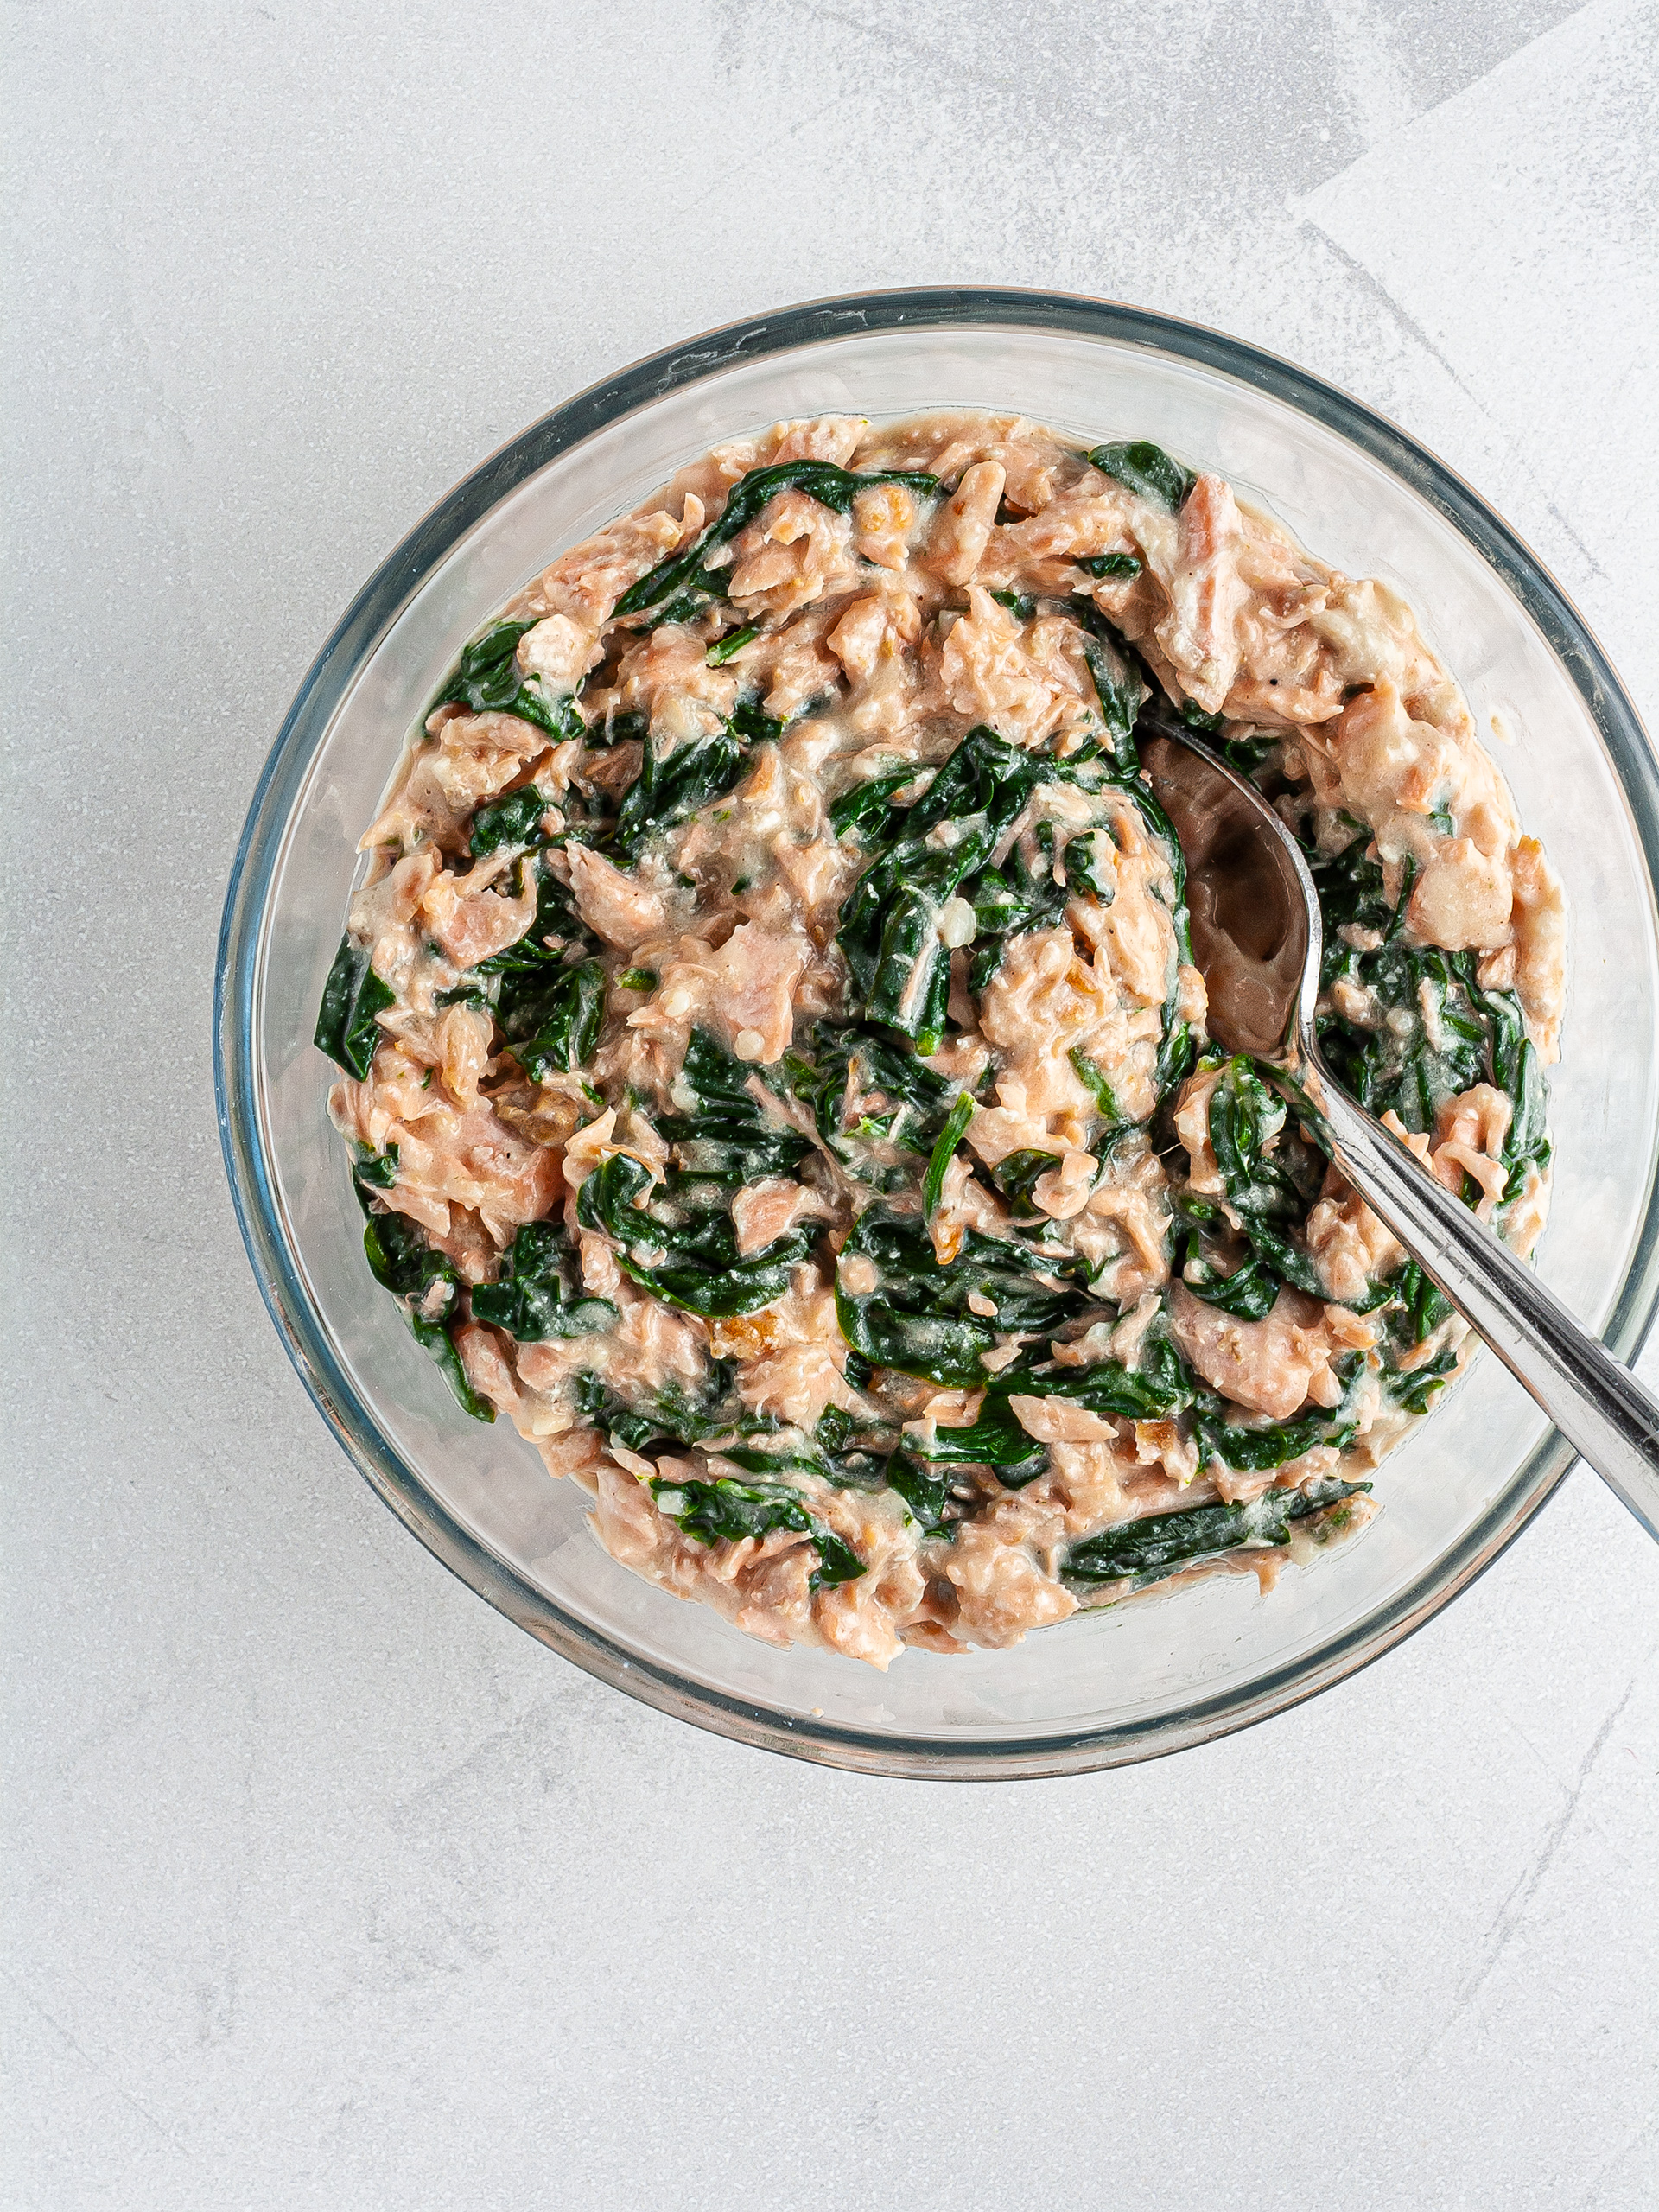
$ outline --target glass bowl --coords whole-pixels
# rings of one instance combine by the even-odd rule
[[[1244,488],[1325,561],[1396,584],[1465,688],[1483,733],[1493,716],[1513,741],[1494,747],[1528,826],[1543,834],[1570,898],[1572,950],[1566,1058],[1551,1080],[1557,1183],[1542,1271],[1575,1313],[1630,1357],[1656,1308],[1656,878],[1659,783],[1637,715],[1592,634],[1536,558],[1464,483],[1394,426],[1316,378],[1231,338],[1113,303],[1015,291],[924,290],[837,298],[728,327],[636,365],[563,404],[490,459],[435,507],[364,586],[303,683],[259,782],[230,881],[220,942],[215,1020],[219,1110],[228,1175],[253,1268],[291,1359],[348,1454],[399,1519],[471,1587],[557,1652],[657,1708],[757,1745],[869,1772],[978,1778],[1077,1771],[1168,1752],[1259,1719],[1338,1681],[1396,1643],[1472,1580],[1549,1496],[1572,1455],[1495,1360],[1486,1357],[1379,1472],[1375,1522],[1262,1594],[1247,1574],[1076,1618],[1004,1652],[906,1653],[886,1675],[829,1652],[771,1649],[614,1565],[587,1529],[583,1493],[551,1478],[510,1427],[467,1420],[368,1273],[341,1147],[324,1109],[331,1072],[309,1040],[356,869],[355,842],[438,676],[479,625],[555,554],[620,513],[714,442],[781,419],[836,410],[885,419],[948,405],[1025,412],[1080,439],[1147,437]]]

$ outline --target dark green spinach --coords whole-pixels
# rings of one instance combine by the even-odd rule
[[[1024,1245],[968,1230],[957,1258],[941,1266],[922,1220],[875,1205],[861,1214],[843,1249],[842,1260],[868,1259],[877,1270],[875,1287],[857,1293],[837,1282],[837,1313],[842,1334],[856,1352],[874,1366],[882,1366],[947,1386],[974,1387],[988,1380],[981,1357],[995,1344],[997,1333],[1055,1329],[1085,1303],[1077,1291],[1038,1280],[1043,1259]],[[975,1296],[994,1307],[992,1314],[982,1317],[968,1303]]]
[[[1247,1503],[1193,1507],[1118,1524],[1071,1548],[1062,1571],[1067,1579],[1083,1582],[1129,1581],[1137,1587],[1154,1583],[1182,1567],[1243,1548],[1268,1548],[1285,1545],[1293,1522],[1322,1512],[1370,1485],[1331,1480],[1316,1483],[1303,1490],[1271,1489]]]
[[[810,1036],[788,1056],[785,1064],[793,1095],[811,1107],[817,1128],[824,1142],[853,1173],[865,1179],[860,1148],[875,1142],[919,1153],[927,1152],[954,1104],[956,1086],[923,1065],[907,1043],[861,1023],[841,1024],[826,1020],[815,1024]],[[849,1094],[856,1100],[856,1110],[848,1104]]]
[[[888,483],[901,484],[922,497],[936,496],[941,486],[933,476],[914,472],[878,472],[859,475],[827,462],[798,460],[751,470],[733,487],[721,515],[686,549],[666,558],[624,593],[615,604],[614,614],[621,618],[652,612],[656,622],[688,620],[711,601],[726,597],[727,572],[709,564],[708,555],[731,542],[780,491],[796,489],[836,512],[849,513],[856,495],[866,488]]]
[[[442,696],[440,703],[461,703],[474,713],[494,711],[512,714],[533,723],[556,741],[583,737],[586,728],[572,696],[551,694],[538,674],[524,675],[518,665],[517,649],[521,638],[537,625],[535,621],[499,623],[463,651],[454,678]]]
[[[467,851],[476,859],[505,848],[525,849],[549,842],[540,828],[550,802],[532,783],[480,807],[473,817]]]
[[[418,1304],[426,1318],[438,1320],[455,1314],[461,1286],[458,1273],[448,1257],[430,1245],[423,1230],[404,1215],[391,1211],[367,1214],[364,1238],[365,1251],[374,1279],[395,1297]]]
[[[618,1246],[618,1263],[632,1280],[666,1302],[705,1318],[727,1318],[748,1313],[772,1302],[788,1289],[791,1269],[810,1254],[812,1232],[798,1229],[750,1257],[740,1255],[729,1212],[676,1204],[680,1197],[695,1198],[695,1177],[664,1185],[659,1198],[644,1205],[653,1185],[649,1169],[629,1155],[617,1153],[605,1160],[581,1185],[577,1217],[583,1226],[611,1236]]]
[[[1007,1395],[988,1391],[974,1424],[956,1428],[935,1427],[930,1440],[907,1431],[902,1445],[906,1455],[929,1466],[985,1465],[996,1469],[1005,1487],[1020,1487],[1041,1472],[1046,1464],[1045,1449],[1023,1429],[1007,1403]]]
[[[1291,1148],[1287,1140],[1277,1154],[1270,1148],[1285,1130],[1287,1109],[1255,1062],[1238,1054],[1224,1064],[1209,1099],[1208,1130],[1229,1205],[1257,1260],[1286,1283],[1314,1296],[1325,1295],[1319,1274],[1305,1249],[1291,1241],[1304,1224],[1313,1190],[1301,1188],[1285,1160]]]
[[[393,1141],[380,1154],[365,1146],[353,1146],[356,1159],[353,1178],[360,1189],[383,1192],[391,1189],[396,1182],[399,1154],[399,1146]]]
[[[887,836],[889,820],[894,811],[890,804],[894,793],[916,782],[928,772],[912,766],[872,779],[852,787],[830,807],[830,821],[833,834],[838,838],[852,830],[866,843],[878,843]]]
[[[652,1396],[631,1404],[612,1390],[599,1373],[586,1370],[574,1379],[574,1397],[582,1417],[631,1450],[642,1453],[664,1442],[692,1446],[729,1430],[734,1416],[729,1400],[729,1370],[716,1363],[701,1392],[694,1396],[673,1381]]]
[[[626,792],[618,813],[612,848],[620,861],[634,861],[648,838],[677,825],[731,790],[744,772],[749,751],[746,742],[728,720],[719,731],[688,739],[664,754],[659,753],[654,734],[645,739],[641,774]]]
[[[522,1344],[569,1338],[613,1328],[619,1318],[616,1306],[609,1300],[584,1294],[576,1255],[561,1223],[547,1220],[520,1225],[495,1285],[475,1285],[470,1295],[473,1317],[502,1329]]]
[[[1160,1324],[1143,1338],[1134,1367],[1111,1358],[1084,1366],[1052,1366],[1034,1371],[1005,1370],[992,1387],[997,1391],[1021,1395],[1064,1397],[1096,1414],[1138,1421],[1165,1420],[1194,1402],[1192,1377]]]
[[[1097,1110],[1109,1125],[1109,1130],[1132,1126],[1120,1113],[1111,1085],[1100,1068],[1078,1047],[1073,1047],[1067,1056],[1079,1079],[1093,1096]]]
[[[781,1484],[745,1484],[723,1477],[713,1482],[654,1480],[650,1486],[659,1509],[687,1534],[703,1544],[759,1538],[777,1529],[805,1534],[817,1550],[820,1565],[809,1579],[811,1589],[836,1586],[861,1576],[868,1570],[855,1551],[808,1511],[798,1492]]]
[[[543,967],[510,995],[504,991],[497,1014],[515,1056],[533,1081],[543,1082],[554,1071],[577,1071],[591,1056],[604,1016],[605,972],[597,959],[577,963]]]
[[[913,1038],[924,1055],[937,1050],[945,1033],[950,957],[938,934],[939,911],[963,883],[985,866],[1003,830],[1022,810],[1032,791],[1049,771],[1042,759],[1007,745],[989,728],[980,725],[950,755],[926,790],[904,813],[904,835],[885,846],[842,904],[837,941],[844,952],[865,1017]],[[931,834],[948,823],[951,834],[937,839]]]
[[[938,1206],[946,1173],[976,1109],[974,1099],[965,1091],[956,1102],[934,1146],[923,1182],[923,1217],[931,1221]]]
[[[695,1103],[684,1116],[658,1117],[657,1126],[683,1171],[724,1184],[733,1194],[743,1185],[766,1178],[790,1175],[810,1148],[810,1141],[780,1118],[769,1118],[749,1085],[758,1071],[730,1053],[711,1033],[698,1027],[690,1035],[680,1077],[681,1087]]]
[[[382,1033],[375,1016],[395,1004],[395,994],[372,968],[369,948],[354,944],[348,935],[342,937],[325,984],[314,1037],[315,1046],[359,1081],[366,1080]]]
[[[1254,1253],[1230,1274],[1221,1274],[1202,1256],[1199,1236],[1193,1230],[1188,1236],[1185,1262],[1180,1278],[1195,1297],[1236,1318],[1253,1321],[1264,1319],[1275,1304],[1281,1287],[1279,1277]]]
[[[1173,512],[1181,507],[1197,480],[1195,475],[1155,444],[1147,441],[1113,442],[1091,449],[1087,457],[1091,465],[1116,480],[1140,496]]]
[[[416,1340],[435,1359],[456,1401],[471,1417],[490,1424],[496,1419],[493,1406],[472,1389],[453,1338],[459,1314],[461,1281],[451,1260],[430,1246],[422,1229],[402,1215],[389,1211],[368,1214],[364,1234],[365,1252],[376,1281],[398,1300]]]
[[[753,642],[761,633],[753,625],[745,625],[731,632],[708,647],[705,656],[706,664],[714,666],[723,666],[732,660],[745,646]]]

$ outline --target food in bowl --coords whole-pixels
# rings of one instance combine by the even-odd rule
[[[1178,841],[1140,768],[1139,745],[1175,720],[1207,730],[1304,835],[1326,921],[1322,1036],[1342,1079],[1522,1252],[1542,1227],[1549,1183],[1542,1065],[1556,1057],[1564,993],[1563,900],[1450,678],[1392,591],[1334,574],[1228,487],[1141,442],[1080,448],[1026,420],[956,411],[885,426],[825,417],[718,447],[639,509],[554,561],[461,654],[361,842],[368,862],[324,996],[316,1039],[344,1068],[329,1108],[352,1148],[369,1264],[472,1414],[499,1415],[594,1498],[593,1528],[618,1560],[774,1643],[813,1643],[884,1666],[903,1648],[1002,1647],[1074,1611],[1200,1573],[1258,1571],[1363,1526],[1372,1471],[1467,1357],[1465,1326],[1322,1155],[1257,1062],[1208,1051]]]

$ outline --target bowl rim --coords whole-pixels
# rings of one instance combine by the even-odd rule
[[[267,898],[296,798],[346,690],[391,624],[455,541],[514,488],[558,455],[648,401],[738,363],[835,339],[906,329],[1023,327],[1115,340],[1198,364],[1279,399],[1357,446],[1424,498],[1468,541],[1530,615],[1580,695],[1611,757],[1630,806],[1651,885],[1659,884],[1659,772],[1638,713],[1589,626],[1542,561],[1470,486],[1428,448],[1363,403],[1287,360],[1210,327],[1113,301],[1029,289],[934,287],[880,290],[817,299],[721,326],[639,359],[566,400],[499,448],[434,505],[357,592],[302,682],[257,781],[226,887],[214,978],[213,1064],[221,1149],[239,1229],[266,1306],[303,1385],[350,1459],[388,1508],[462,1582],[529,1633],[599,1679],[662,1712],[743,1743],[817,1763],[875,1775],[982,1780],[1077,1774],[1166,1755],[1266,1719],[1352,1675],[1415,1631],[1491,1566],[1555,1490],[1575,1456],[1562,1438],[1547,1434],[1476,1524],[1404,1592],[1365,1616],[1316,1654],[1160,1717],[1033,1737],[957,1738],[944,1746],[924,1736],[879,1733],[782,1712],[690,1681],[569,1614],[462,1527],[381,1433],[335,1357],[284,1240],[260,1133],[252,1023]],[[1603,1338],[1621,1357],[1634,1357],[1659,1307],[1659,1195],[1651,1164],[1638,1239]]]

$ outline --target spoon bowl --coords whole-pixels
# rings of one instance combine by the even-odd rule
[[[1143,751],[1143,764],[1181,842],[1187,869],[1186,893],[1194,954],[1209,992],[1209,1033],[1230,1052],[1267,1057],[1281,1052],[1301,1024],[1313,1021],[1323,947],[1322,918],[1312,876],[1295,838],[1252,784],[1196,742],[1172,736],[1154,739]]]

